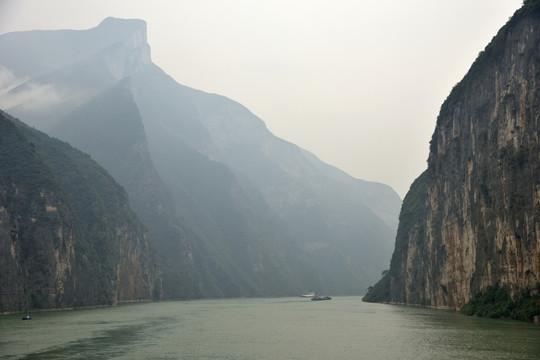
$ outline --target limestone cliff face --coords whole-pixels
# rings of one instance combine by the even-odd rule
[[[0,271],[0,313],[10,311],[22,311],[33,308],[56,308],[69,306],[75,292],[75,266],[74,233],[76,233],[76,222],[67,200],[60,187],[33,148],[11,123],[0,114]]]
[[[149,300],[160,297],[160,273],[154,266],[150,253],[147,231],[130,207],[126,192],[108,173],[88,156],[66,144],[20,124],[21,131],[34,145],[36,150],[51,170],[65,193],[74,214],[80,222],[79,226],[81,234],[76,238],[75,246],[76,264],[76,299],[72,299],[75,306],[97,305],[110,305],[119,302]]]
[[[0,313],[8,311],[22,311],[36,307],[43,308],[58,308],[70,306],[70,302],[73,297],[75,288],[74,250],[72,226],[69,222],[70,215],[66,208],[65,199],[59,194],[43,191],[43,201],[27,202],[31,190],[12,184],[15,186],[0,186],[2,197],[0,208],[0,263],[2,271],[2,277],[0,281]],[[31,210],[27,212],[21,213],[14,202],[20,200],[24,202],[24,206]]]
[[[146,230],[129,207],[126,193],[111,177],[88,156],[66,144],[28,127],[0,111],[0,274],[0,314],[6,313],[89,306],[111,305],[125,301],[151,300],[160,296],[160,273],[155,267],[150,254]]]
[[[116,267],[116,276],[118,283],[116,289],[116,294],[115,301],[120,302],[125,302],[158,299],[160,290],[159,278],[155,279],[159,273],[154,267],[148,256],[150,252],[148,241],[145,231],[142,227],[124,225],[117,228],[118,251],[118,259]]]
[[[442,107],[432,139],[427,171],[414,183],[403,204],[395,250],[389,273],[378,286],[382,301],[422,305],[440,308],[460,308],[474,295],[490,286],[504,287],[514,296],[540,282],[540,88],[540,1],[526,1],[524,5],[505,26],[479,56],[464,79],[454,88]]]

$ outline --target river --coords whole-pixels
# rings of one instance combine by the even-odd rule
[[[21,315],[0,316],[0,358],[5,359],[299,359],[430,359],[493,359],[540,359],[540,325],[507,320],[498,320],[469,317],[454,312],[402,306],[363,303],[360,297],[336,297],[329,301],[314,302],[301,298],[277,298],[177,301],[154,303],[124,304],[117,307],[40,313],[33,313],[31,321],[21,321]]]

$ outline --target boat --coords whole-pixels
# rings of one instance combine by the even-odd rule
[[[328,296],[320,297],[322,296],[314,295],[311,299],[311,301],[316,301],[331,300],[332,298]]]
[[[316,294],[312,292],[312,293],[300,295],[300,297],[305,298],[311,298],[315,296],[316,296]]]
[[[21,319],[23,320],[31,320],[32,318],[28,315],[26,315],[26,316]]]

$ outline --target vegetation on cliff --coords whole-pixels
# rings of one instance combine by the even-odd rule
[[[3,274],[1,280],[0,312],[23,311],[80,306],[108,305],[127,300],[151,300],[153,295],[159,296],[159,287],[154,286],[158,275],[151,260],[145,229],[129,207],[127,195],[108,173],[87,155],[66,144],[29,127],[0,111],[0,268]]]
[[[396,296],[392,296],[391,289],[393,293],[398,293],[404,297],[404,290],[401,286],[404,270],[401,265],[405,263],[403,257],[407,255],[409,244],[409,237],[411,233],[417,234],[415,237],[421,245],[424,234],[424,229],[422,220],[425,215],[426,187],[426,180],[427,174],[425,171],[414,181],[405,197],[403,201],[399,219],[399,224],[396,237],[395,248],[392,258],[389,271],[383,272],[383,278],[373,286],[368,288],[368,293],[363,297],[363,301],[370,302],[389,302],[398,300],[392,300]]]
[[[71,267],[67,266],[62,270],[56,266],[55,257],[61,257],[69,264],[73,259],[71,249],[71,237],[79,235],[79,228],[69,203],[60,185],[33,146],[12,122],[8,120],[4,114],[0,112],[0,267],[2,275],[0,277],[0,313],[11,311],[22,311],[26,309],[67,306],[70,302],[66,299],[74,296],[74,279]],[[63,284],[59,290],[57,280],[61,280]]]
[[[463,314],[482,317],[497,318],[507,318],[532,322],[535,315],[540,315],[540,284],[538,284],[535,289],[527,289],[523,290],[521,296],[514,300],[510,296],[509,292],[503,289],[495,287],[488,287],[485,291],[480,293],[475,296],[466,304],[460,309]]]
[[[374,286],[370,286],[367,290],[366,295],[361,299],[365,302],[385,302],[389,301],[390,297],[390,272],[385,272],[381,279]]]

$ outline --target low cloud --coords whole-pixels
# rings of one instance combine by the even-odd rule
[[[11,71],[4,67],[0,65],[0,93],[2,93],[9,90],[10,89],[19,85],[23,82],[19,79],[16,78]]]
[[[59,90],[53,84],[41,84],[33,81],[29,81],[25,78],[18,78],[7,68],[0,66],[0,108],[7,109],[18,107],[28,110],[38,110],[46,108],[56,104],[60,103],[62,98]]]

